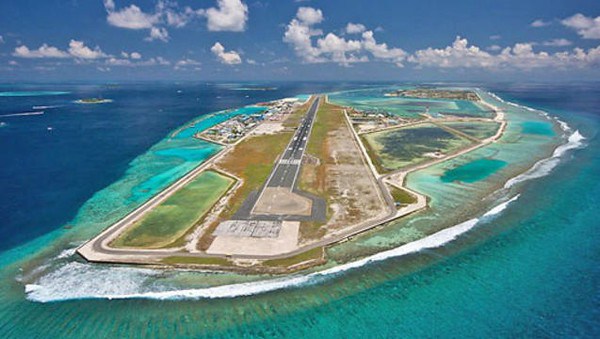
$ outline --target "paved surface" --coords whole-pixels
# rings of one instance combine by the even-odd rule
[[[278,238],[281,229],[282,221],[251,220],[228,220],[220,223],[213,233],[216,236],[231,236],[244,237],[267,238]]]
[[[309,136],[320,101],[322,97],[317,97],[313,102],[300,124],[295,133],[292,140],[284,152],[270,176],[265,187],[285,187],[291,190],[293,189],[300,170],[301,161],[305,151],[306,146],[308,142]]]
[[[326,203],[320,198],[310,194],[301,191],[296,188],[296,181],[301,169],[301,163],[319,105],[322,99],[321,97],[317,97],[310,106],[305,116],[298,127],[292,139],[279,159],[266,182],[258,192],[252,192],[236,212],[233,217],[239,220],[267,220],[324,221],[326,217]],[[278,213],[265,214],[263,209],[256,209],[257,202],[265,195],[265,191],[272,191],[273,188],[284,189],[288,189],[291,194],[299,195],[298,199],[305,198],[310,199],[313,203],[309,206],[310,210],[310,215]]]

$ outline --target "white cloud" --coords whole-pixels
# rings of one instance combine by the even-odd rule
[[[565,19],[561,20],[561,24],[567,27],[575,30],[582,38],[587,39],[600,39],[600,16],[595,18],[589,17],[579,13]]]
[[[135,4],[130,5],[117,10],[114,0],[104,0],[104,4],[107,14],[107,22],[113,26],[126,29],[139,30],[149,30],[149,36],[144,39],[147,41],[159,40],[165,42],[169,41],[169,34],[166,28],[168,26],[178,28],[184,27],[191,21],[199,17],[206,17],[207,21],[207,27],[209,31],[233,31],[240,32],[245,30],[248,17],[248,6],[240,0],[217,0],[217,6],[206,9],[201,9],[195,10],[188,6],[180,8],[176,1],[172,0],[158,0],[153,11],[145,12]]]
[[[551,25],[551,21],[545,21],[541,19],[536,19],[538,20],[534,20],[530,25],[532,27],[538,28],[545,27]]]
[[[486,48],[486,50],[491,51],[498,51],[502,49],[499,45],[493,44],[495,45],[492,45]]]
[[[16,48],[13,53],[13,56],[23,58],[69,58],[70,54],[57,48],[46,44],[44,44],[35,50],[30,50],[27,46],[23,45]]]
[[[4,36],[0,35],[0,44],[1,44],[5,42],[3,37]]]
[[[20,64],[18,62],[14,60],[11,60],[7,63],[12,66],[16,66]]]
[[[452,45],[441,49],[429,48],[417,51],[407,59],[421,67],[455,68],[514,69],[557,68],[557,69],[595,67],[600,64],[600,46],[586,51],[580,48],[576,48],[571,51],[553,53],[543,52],[534,52],[532,43],[518,43],[511,47],[504,48],[498,53],[494,54],[481,50],[478,46],[469,45],[467,39],[457,37]]]
[[[402,62],[405,58],[407,53],[403,50],[399,48],[389,48],[386,43],[378,44],[374,38],[372,31],[367,31],[362,34],[363,39],[362,44],[365,50],[371,53],[374,57],[378,59],[387,60],[395,63],[398,67],[402,67]]]
[[[111,57],[106,54],[97,46],[94,48],[87,47],[82,41],[75,40],[71,40],[67,51],[60,50],[59,48],[44,44],[37,49],[33,50],[24,45],[19,46],[13,51],[13,56],[23,58],[74,58],[80,60],[90,60]]]
[[[128,54],[129,58],[126,58],[127,53],[122,54],[123,58],[119,58],[111,57],[106,60],[106,64],[112,66],[138,67],[143,66],[168,66],[172,63],[161,57],[152,58],[145,60],[141,60],[141,54],[139,60],[133,56],[140,53],[132,52],[134,53]]]
[[[354,34],[362,32],[360,39],[347,39],[332,33],[328,33],[323,37],[323,31],[312,27],[324,20],[321,10],[308,7],[300,7],[296,15],[287,26],[284,34],[283,41],[291,45],[294,49],[297,56],[308,63],[334,62],[344,66],[348,66],[353,63],[369,61],[369,54],[376,60],[392,62],[401,67],[407,53],[399,48],[390,48],[384,43],[379,43],[375,40],[373,31],[367,30],[364,25],[349,23],[346,27],[345,32]],[[320,37],[313,42],[313,37]]]
[[[139,53],[137,52],[133,52],[130,54],[130,58],[136,60],[143,58],[141,57],[143,56]]]
[[[488,38],[491,40],[499,40],[503,37],[500,35],[492,35]]]
[[[231,65],[240,64],[242,61],[240,56],[238,52],[232,51],[226,52],[224,47],[221,43],[217,42],[211,47],[211,52],[216,56],[220,62],[224,64]]]
[[[111,0],[106,0],[103,2],[108,13],[107,20],[109,24],[116,27],[136,30],[143,29],[149,29],[159,22],[160,18],[158,14],[149,14],[144,12],[137,6],[133,4],[120,10],[116,11],[114,2]]]
[[[554,39],[542,42],[543,47],[544,46],[559,47],[563,47],[572,45],[572,42],[569,40],[562,38],[558,38],[560,39]]]
[[[348,23],[345,29],[346,33],[351,34],[358,34],[363,32],[367,29],[366,28],[363,24],[356,24],[349,22],[351,23]]]
[[[205,10],[198,11],[199,14],[205,16],[207,19],[207,27],[209,31],[229,31],[238,32],[245,31],[246,25],[248,18],[248,6],[240,0],[217,0],[217,7],[213,7]]]
[[[297,12],[296,17],[303,23],[309,26],[322,22],[324,18],[321,9],[315,9],[311,7],[300,7]]]
[[[168,32],[165,28],[161,27],[152,27],[149,32],[149,36],[144,39],[144,40],[149,41],[159,40],[165,42],[169,41],[169,34]]]
[[[201,70],[200,66],[201,62],[192,59],[186,58],[185,58],[176,62],[174,68],[176,70],[190,69],[191,68],[194,70]]]
[[[70,55],[76,58],[81,59],[96,59],[108,57],[97,45],[94,49],[87,47],[82,41],[70,40],[69,47],[68,51]]]

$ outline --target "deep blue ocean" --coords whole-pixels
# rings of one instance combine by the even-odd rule
[[[362,87],[370,84],[302,83],[244,84],[151,84],[87,84],[1,85],[0,92],[60,91],[52,95],[0,96],[0,250],[11,257],[2,259],[0,290],[0,338],[66,337],[342,337],[571,337],[600,338],[600,83],[546,84],[476,84],[510,101],[543,110],[563,120],[585,137],[585,147],[572,151],[549,175],[527,182],[519,199],[493,222],[441,248],[368,265],[319,284],[234,299],[169,301],[145,300],[75,300],[43,304],[27,300],[22,285],[15,280],[21,270],[13,265],[44,246],[39,237],[68,226],[81,206],[97,192],[122,177],[132,160],[177,128],[203,114],[296,95]],[[73,101],[88,97],[112,98],[112,103],[84,106]],[[269,86],[275,90],[246,90],[250,86]],[[37,111],[45,114],[5,116]]]

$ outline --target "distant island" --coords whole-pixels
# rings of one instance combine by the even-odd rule
[[[425,99],[441,99],[458,100],[479,101],[479,97],[475,92],[467,90],[454,90],[436,89],[419,88],[415,89],[403,90],[398,90],[384,94],[385,96],[394,97],[409,97]]]
[[[110,99],[96,98],[83,98],[85,99],[80,99],[75,101],[75,103],[82,104],[100,104],[113,102],[114,101]]]

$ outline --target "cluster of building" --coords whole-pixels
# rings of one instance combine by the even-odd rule
[[[385,128],[398,125],[407,122],[407,120],[399,117],[387,111],[373,110],[360,111],[354,110],[350,110],[348,114],[353,124],[358,127],[358,132],[363,132],[376,129]]]
[[[259,113],[238,115],[218,124],[207,130],[198,134],[197,137],[224,144],[232,144],[239,140],[264,121],[280,121],[288,114],[292,113],[299,104],[298,99],[294,98],[289,98],[271,102],[258,104],[260,106],[266,106],[265,110]]]

